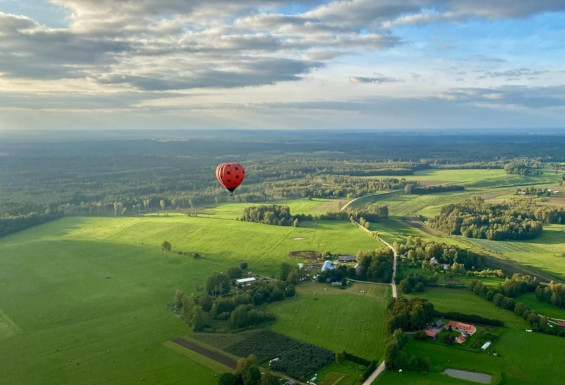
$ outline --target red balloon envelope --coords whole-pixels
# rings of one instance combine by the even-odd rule
[[[230,162],[227,163],[223,163],[218,165],[216,169],[216,177],[219,183],[224,187],[231,193],[240,185],[243,180],[245,176],[245,169],[241,164]]]

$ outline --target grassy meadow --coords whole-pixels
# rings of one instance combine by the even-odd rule
[[[496,357],[485,352],[475,353],[447,346],[429,341],[420,341],[412,340],[407,344],[406,351],[408,357],[412,356],[427,357],[431,359],[431,373],[423,376],[415,373],[393,373],[387,372],[376,380],[372,385],[405,384],[470,384],[470,382],[450,378],[440,373],[445,369],[450,368],[480,372],[493,375],[493,383],[520,385],[557,385],[562,383],[562,370],[565,357],[564,344],[562,338],[534,333],[528,333],[523,330],[511,329],[506,329],[489,350],[498,354]]]
[[[73,239],[56,231],[65,228],[62,223],[77,223],[74,217],[24,232],[0,240],[0,306],[2,318],[12,325],[11,332],[0,334],[0,384],[88,383],[93,384],[128,384],[139,383],[142,377],[147,383],[178,384],[189,375],[199,376],[204,382],[213,383],[213,371],[164,347],[162,343],[186,332],[186,328],[165,306],[178,286],[194,290],[200,283],[203,275],[214,270],[214,266],[202,264],[195,268],[197,261],[177,258],[162,252],[158,249],[107,242]]]
[[[430,169],[426,170],[416,171],[413,175],[404,177],[407,180],[412,180],[422,182],[426,182],[426,184],[458,184],[463,185],[467,189],[500,188],[504,187],[530,185],[559,184],[561,175],[548,170],[544,171],[542,176],[525,176],[514,174],[508,174],[502,169]]]
[[[469,238],[467,241],[477,244],[487,249],[503,255],[507,258],[523,265],[536,267],[542,270],[549,276],[559,280],[565,280],[565,225],[545,225],[541,236],[532,240],[518,241],[493,241],[485,239],[475,239]]]
[[[534,293],[528,293],[516,298],[516,302],[521,302],[528,307],[536,311],[537,313],[547,317],[565,320],[565,309],[562,309],[550,303],[544,302],[539,301]]]
[[[435,309],[441,312],[453,312],[477,314],[486,318],[502,320],[506,326],[519,329],[525,329],[529,328],[529,324],[520,317],[513,313],[495,306],[493,303],[486,300],[466,289],[433,288],[426,288],[425,292],[406,296],[413,297],[421,297],[426,298],[433,304]]]
[[[215,372],[210,366],[177,352],[166,343],[173,338],[187,334],[188,329],[180,320],[166,309],[166,303],[172,300],[177,287],[188,293],[200,291],[208,275],[215,271],[222,271],[245,260],[251,270],[264,274],[277,275],[280,262],[288,260],[288,251],[305,249],[353,254],[360,250],[372,250],[383,245],[346,222],[323,221],[299,228],[270,226],[227,219],[230,210],[238,211],[228,206],[225,212],[220,206],[215,214],[198,217],[178,215],[116,218],[68,217],[18,233],[0,239],[0,358],[0,384],[40,384],[51,383],[128,384],[133,383],[178,384],[197,377],[202,385],[216,383]],[[326,203],[303,201],[302,207],[306,212]],[[164,252],[159,248],[164,239],[172,243],[173,252]],[[198,260],[178,252],[199,252],[203,257]],[[367,299],[359,297],[360,304],[366,304]],[[368,344],[359,346],[359,350],[368,349]],[[380,354],[375,349],[369,354]],[[371,298],[371,303],[381,303]]]
[[[359,250],[373,250],[384,246],[352,226],[350,222],[330,221],[306,222],[303,227],[275,226],[239,221],[212,216],[194,217],[172,215],[168,216],[124,218],[117,219],[99,218],[65,218],[69,226],[57,234],[62,240],[73,239],[115,243],[153,249],[158,248],[165,239],[172,244],[171,258],[177,252],[200,253],[205,261],[217,264],[219,269],[237,265],[242,261],[248,262],[251,270],[263,274],[274,276],[278,274],[280,262],[287,259],[289,252],[299,250],[313,250],[356,255]],[[179,256],[175,259],[187,258]]]
[[[273,331],[290,336],[296,339],[309,342],[335,352],[345,351],[370,360],[381,358],[384,354],[384,341],[386,334],[385,310],[387,301],[390,296],[390,288],[385,285],[355,283],[346,290],[316,283],[309,283],[297,286],[297,295],[295,299],[272,304],[267,308],[276,315],[277,319],[271,327]]]

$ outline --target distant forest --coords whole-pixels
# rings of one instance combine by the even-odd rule
[[[474,197],[459,204],[450,204],[443,206],[440,214],[429,221],[431,227],[449,234],[460,235],[471,238],[485,238],[491,240],[512,240],[531,239],[541,235],[543,228],[543,223],[565,224],[565,209],[546,206],[534,208],[534,205],[529,205],[522,202],[515,202],[496,204],[487,204],[481,197]]]
[[[164,131],[154,135],[143,133],[114,134],[86,132],[83,139],[53,134],[48,141],[5,137],[0,142],[0,236],[65,215],[121,216],[138,215],[157,210],[181,210],[188,213],[197,211],[199,207],[214,205],[222,201],[261,202],[285,198],[313,197],[350,199],[377,192],[408,189],[410,193],[426,193],[425,188],[402,178],[419,170],[439,168],[494,168],[521,173],[520,164],[536,171],[542,166],[560,173],[565,157],[565,136],[475,135],[460,134],[452,135],[378,132],[294,131]],[[218,163],[231,160],[241,163],[246,167],[246,178],[232,198],[215,180],[214,171]]]

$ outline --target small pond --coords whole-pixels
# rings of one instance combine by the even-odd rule
[[[462,379],[479,383],[484,384],[490,384],[492,380],[492,376],[488,374],[481,373],[461,370],[451,369],[447,369],[442,373],[452,377]]]

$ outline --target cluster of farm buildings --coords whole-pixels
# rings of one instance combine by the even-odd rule
[[[456,321],[451,320],[446,324],[443,323],[443,321],[439,320],[429,326],[425,331],[426,335],[431,338],[437,338],[437,335],[443,330],[457,331],[461,334],[457,337],[456,336],[455,342],[459,344],[463,344],[466,340],[476,332],[476,328],[474,325]],[[490,343],[486,343],[488,344],[483,345],[483,351],[490,346]]]

